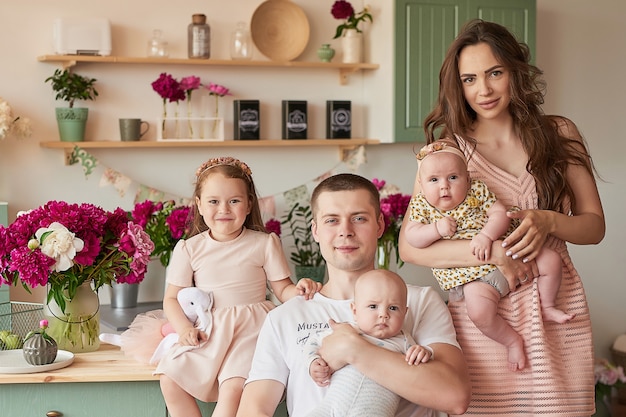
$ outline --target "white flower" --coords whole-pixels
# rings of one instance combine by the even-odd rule
[[[30,120],[27,118],[13,117],[12,110],[8,103],[0,97],[0,141],[12,133],[17,137],[22,138],[30,136],[32,132],[30,125]]]
[[[56,272],[66,271],[74,265],[73,260],[77,252],[80,252],[84,247],[84,243],[80,238],[76,238],[74,233],[70,232],[67,228],[58,222],[54,222],[47,228],[39,228],[35,234],[36,238],[41,242],[40,248],[42,253],[57,261],[53,267]]]

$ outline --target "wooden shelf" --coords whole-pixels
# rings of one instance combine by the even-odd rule
[[[80,63],[100,63],[125,64],[182,65],[223,66],[246,67],[296,68],[321,69],[330,69],[339,71],[340,79],[340,84],[346,84],[348,76],[355,72],[363,70],[374,70],[379,68],[379,64],[363,63],[349,64],[338,62],[328,62],[279,61],[237,60],[201,59],[171,58],[134,57],[112,56],[67,55],[45,55],[37,57],[40,62],[60,63],[65,69],[76,65]]]
[[[112,149],[123,148],[127,149],[138,148],[186,148],[209,147],[241,147],[245,148],[262,147],[310,147],[331,146],[338,147],[341,153],[340,157],[343,159],[346,154],[357,147],[363,145],[376,145],[380,144],[380,140],[370,139],[315,139],[297,140],[293,139],[289,140],[236,140],[214,141],[191,140],[169,141],[92,141],[74,142],[48,141],[40,142],[40,146],[44,148],[64,150],[66,166],[70,164],[70,157],[75,147],[86,149]]]

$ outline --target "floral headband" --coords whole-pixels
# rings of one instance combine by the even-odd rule
[[[450,153],[455,155],[459,157],[467,167],[466,158],[462,151],[455,147],[451,145],[441,141],[436,141],[436,142],[426,145],[420,149],[419,153],[416,155],[416,159],[420,162],[418,168],[418,174],[421,168],[423,160],[432,155],[438,153]]]
[[[197,169],[196,173],[196,177],[198,177],[207,170],[214,167],[227,165],[239,168],[247,177],[251,178],[252,173],[248,165],[241,161],[235,158],[231,157],[220,157],[218,158],[213,158],[209,160],[204,163]]]

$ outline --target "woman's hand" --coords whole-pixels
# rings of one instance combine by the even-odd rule
[[[512,291],[520,285],[524,285],[531,282],[533,278],[539,276],[539,271],[535,261],[534,260],[525,262],[521,259],[514,259],[510,256],[506,256],[506,249],[502,248],[502,241],[495,241],[492,247],[492,254],[489,263],[496,265],[507,280],[510,290]]]
[[[537,257],[545,242],[548,234],[552,232],[554,228],[554,216],[555,212],[548,210],[520,210],[518,211],[508,212],[507,216],[512,219],[517,219],[521,220],[520,225],[502,242],[502,247],[506,248],[506,255],[514,259],[520,259],[526,262],[533,260]]]

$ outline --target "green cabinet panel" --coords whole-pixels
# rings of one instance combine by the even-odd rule
[[[49,411],[57,411],[62,413],[63,417],[108,417],[112,416],[129,417],[166,417],[165,404],[161,394],[158,381],[147,382],[114,382],[92,383],[46,383],[24,384],[0,384],[0,404],[2,404],[2,415],[6,416],[27,417],[45,417]]]
[[[53,411],[61,412],[64,417],[168,417],[158,381],[138,381],[136,382],[92,382],[70,383],[34,383],[0,384],[0,404],[2,409],[1,416],[28,417],[46,417],[46,413]],[[199,403],[203,416],[210,416],[216,403]],[[274,417],[287,417],[286,404],[282,402],[275,412]]]
[[[505,25],[534,51],[535,43],[536,0],[396,0],[395,19],[395,100],[394,142],[420,142],[424,141],[423,130],[423,120],[432,109],[437,98],[439,89],[439,71],[447,50],[464,23],[473,18],[480,18]]]

